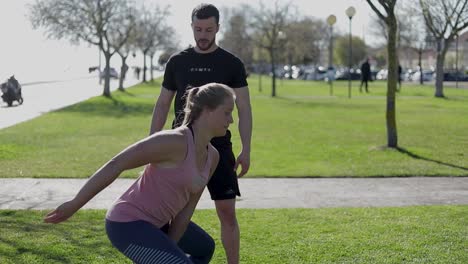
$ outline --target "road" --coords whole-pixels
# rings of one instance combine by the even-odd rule
[[[65,107],[85,100],[91,97],[101,95],[103,91],[103,84],[100,85],[97,76],[85,76],[80,78],[64,80],[25,84],[22,84],[22,91],[24,102],[21,106],[15,101],[13,107],[8,107],[6,103],[0,100],[0,129],[12,126],[39,116],[45,113]],[[138,80],[131,76],[124,82],[124,87],[132,86],[138,83]],[[118,80],[111,80],[111,91],[118,89]],[[162,72],[155,72],[155,78],[161,76]]]

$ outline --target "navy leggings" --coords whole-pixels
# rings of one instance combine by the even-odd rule
[[[135,263],[142,264],[150,263],[155,264],[159,263],[164,264],[170,264],[209,263],[214,252],[215,244],[213,239],[206,232],[193,222],[190,222],[185,233],[177,244],[167,236],[167,225],[160,229],[147,221],[117,222],[106,220],[106,228],[107,234],[112,244],[127,257]]]

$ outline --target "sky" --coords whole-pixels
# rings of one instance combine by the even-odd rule
[[[21,83],[28,82],[51,80],[58,80],[86,76],[88,75],[88,67],[99,65],[99,53],[98,48],[84,43],[79,46],[72,45],[66,40],[53,40],[47,39],[42,29],[34,30],[28,18],[28,4],[32,4],[36,0],[0,0],[0,82],[6,80],[9,76],[14,74]],[[354,6],[357,14],[353,17],[352,24],[353,34],[363,38],[367,41],[372,39],[368,32],[369,22],[372,12],[365,0],[291,0],[292,4],[299,10],[301,15],[310,16],[320,19],[325,19],[332,14],[338,18],[334,27],[335,31],[348,32],[349,20],[344,11],[350,6]],[[182,47],[194,42],[190,26],[191,9],[203,1],[191,0],[164,1],[150,0],[139,0],[151,3],[158,3],[163,6],[170,5],[171,14],[167,19],[167,23],[175,28]],[[232,7],[244,3],[248,3],[254,6],[258,6],[259,1],[231,0],[213,0],[208,2],[213,4],[221,10],[223,6]],[[139,54],[134,58],[128,58],[130,66],[141,64],[142,58]],[[111,62],[111,67],[120,68],[120,61],[117,54]],[[271,1],[262,1],[266,3]]]

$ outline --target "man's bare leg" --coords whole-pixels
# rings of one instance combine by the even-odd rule
[[[235,199],[229,199],[227,200],[215,200],[215,205],[218,216],[221,226],[221,238],[226,254],[228,264],[239,264],[240,235],[239,226],[237,220],[235,210]]]

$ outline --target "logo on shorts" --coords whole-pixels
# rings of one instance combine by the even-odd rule
[[[235,194],[234,190],[232,189],[228,189],[225,193],[225,195],[230,195]]]

